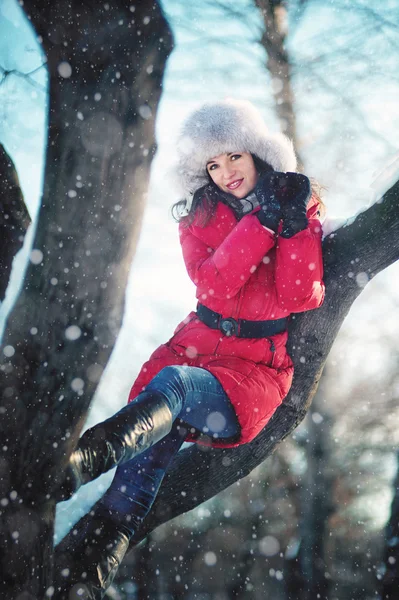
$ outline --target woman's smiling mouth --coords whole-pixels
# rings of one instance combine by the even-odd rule
[[[225,186],[230,190],[234,190],[238,188],[240,186],[244,179],[242,178],[237,180],[236,180],[230,183]]]

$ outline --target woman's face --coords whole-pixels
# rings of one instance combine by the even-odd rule
[[[254,188],[257,182],[259,176],[257,171],[251,154],[247,152],[232,152],[230,153],[222,154],[215,157],[208,161],[206,167],[209,174],[214,183],[223,191],[231,194],[239,199],[246,197]]]

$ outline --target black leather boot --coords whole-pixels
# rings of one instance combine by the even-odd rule
[[[132,460],[119,466],[110,487],[89,513],[78,522],[57,547],[55,552],[57,600],[97,599],[102,598],[112,582],[126,552],[140,542],[143,538],[140,528],[151,508],[168,466],[183,444],[188,430],[178,418],[174,423],[171,432],[157,444]]]
[[[66,476],[58,495],[58,500],[65,500],[75,493],[83,484],[95,479],[112,468],[129,460],[146,450],[170,432],[173,422],[173,415],[163,395],[153,392],[144,392],[133,402],[127,405],[112,417],[86,431],[80,439],[77,448],[71,455],[66,472]]]
[[[132,531],[114,523],[104,512],[99,501],[85,518],[84,516],[80,521],[56,548],[55,553],[54,586],[57,600],[98,600],[102,599],[111,584],[120,565],[129,547],[129,541],[132,535]],[[75,530],[78,535],[73,535]]]

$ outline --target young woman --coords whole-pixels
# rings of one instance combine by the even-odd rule
[[[64,488],[65,495],[113,467],[119,465],[110,488],[79,527],[75,536],[59,546],[59,563],[63,568],[59,586],[83,585],[88,598],[100,598],[110,584],[131,540],[150,509],[169,464],[185,440],[221,447],[232,447],[249,442],[261,431],[289,391],[293,375],[293,364],[286,351],[287,327],[290,314],[318,308],[323,300],[320,210],[321,202],[307,177],[296,172],[296,158],[291,142],[283,136],[270,134],[255,108],[247,102],[230,100],[206,105],[191,114],[184,123],[178,144],[178,163],[175,171],[184,198],[173,207],[179,223],[180,241],[188,274],[196,286],[197,308],[178,326],[172,339],[158,348],[144,365],[132,388],[128,405],[111,418],[87,431],[72,455]]]

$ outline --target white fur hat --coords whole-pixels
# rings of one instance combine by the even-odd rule
[[[180,189],[181,194],[187,203],[187,210],[191,206],[192,198],[195,191],[209,182],[206,170],[206,163],[212,158],[221,154],[234,151],[249,152],[269,164],[274,170],[284,172],[296,170],[297,163],[294,149],[291,141],[282,134],[273,134],[269,132],[259,112],[250,102],[232,99],[206,104],[190,114],[183,124],[177,143],[177,163],[173,170],[173,176]]]

